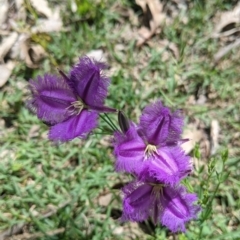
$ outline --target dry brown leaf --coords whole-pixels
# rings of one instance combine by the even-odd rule
[[[17,10],[17,19],[20,20],[25,21],[27,16],[26,9],[24,6],[24,0],[15,0],[15,2]]]
[[[47,33],[50,32],[57,32],[61,30],[63,26],[62,19],[61,21],[60,14],[60,9],[58,8],[56,8],[53,10],[49,8],[48,3],[46,0],[31,0],[31,2],[34,8],[39,12],[43,14],[48,18],[46,19],[39,19],[37,22],[36,26],[33,26],[31,30],[32,33],[36,33],[43,32]]]
[[[160,40],[159,44],[161,47],[161,49],[166,48],[170,50],[173,54],[176,59],[180,58],[179,57],[179,52],[178,48],[175,43],[168,41],[170,40],[165,39],[161,41]]]
[[[0,28],[0,35],[1,37],[6,36],[10,35],[9,34],[9,31],[5,30],[4,30]]]
[[[138,39],[137,46],[141,46],[143,44],[155,34],[158,29],[158,27],[162,24],[166,17],[166,15],[163,11],[163,4],[158,0],[136,0],[136,4],[138,4],[142,9],[143,10],[145,23],[143,24],[146,26],[142,26],[139,31],[140,38]]]
[[[213,119],[211,123],[211,130],[210,134],[211,140],[211,154],[215,154],[217,150],[218,146],[219,135],[220,129],[219,122],[215,119]]]
[[[0,45],[0,58],[1,70],[0,85],[2,86],[5,84],[11,73],[11,71],[4,64],[5,57],[7,56],[11,59],[19,59],[25,61],[26,65],[31,68],[37,68],[40,61],[47,55],[44,49],[40,45],[34,44],[33,46],[31,39],[32,34],[35,34],[41,32],[47,33],[50,32],[54,32],[62,30],[63,24],[60,15],[60,7],[54,7],[52,10],[48,5],[48,0],[30,0],[30,3],[41,15],[37,22],[34,26],[30,25],[33,21],[27,21],[26,17],[27,17],[25,4],[25,0],[16,0],[12,1],[6,0],[0,0],[0,34],[3,39]],[[24,29],[19,24],[19,20],[23,21],[27,24]],[[5,29],[4,24],[6,22],[7,29],[13,30],[11,34]],[[8,17],[8,13],[10,13]]]
[[[20,59],[25,61],[27,66],[31,68],[37,68],[39,63],[47,54],[44,49],[40,45],[32,44],[30,42],[30,38],[28,35],[24,34],[23,34],[19,36],[18,40],[14,46],[11,52],[11,57],[14,58],[20,58]]]
[[[9,70],[5,64],[4,65],[0,65],[0,74],[1,72],[0,77],[0,88],[5,84],[10,76],[12,71],[10,69]]]
[[[216,26],[215,25],[215,30],[212,36],[213,37],[221,37],[223,32],[228,31],[236,27],[237,26],[235,25],[240,23],[240,3],[238,4],[237,4],[235,8],[232,10],[221,13],[220,20],[218,20]]]
[[[32,63],[37,64],[46,56],[46,53],[43,47],[39,45],[34,45],[36,44],[29,46],[28,53],[30,58],[32,62]]]
[[[105,207],[109,205],[112,199],[112,193],[108,193],[104,195],[103,195],[98,198],[98,202],[100,206],[105,206]]]
[[[146,10],[146,0],[135,0],[136,4],[140,6],[142,8],[143,12],[146,12],[147,8]]]
[[[63,26],[61,19],[39,19],[37,22],[36,26],[33,26],[31,30],[32,33],[44,33],[57,32],[61,30]]]
[[[189,123],[188,128],[185,129],[183,133],[183,139],[189,139],[189,141],[183,144],[182,147],[186,153],[187,154],[191,152],[194,148],[196,143],[199,143],[203,136],[204,135],[202,130],[197,129],[197,128],[194,124],[190,124]]]
[[[235,48],[239,47],[240,46],[240,42],[239,38],[240,34],[240,3],[238,3],[235,7],[234,9],[228,11],[222,12],[217,14],[214,21],[216,22],[215,27],[215,29],[212,35],[213,38],[218,38],[221,40],[221,44],[222,46],[214,56],[214,61],[216,65],[227,53],[228,53]]]
[[[48,18],[51,18],[53,14],[53,11],[49,8],[48,3],[46,0],[30,0],[31,3],[34,8],[39,12],[43,14]]]
[[[2,62],[7,53],[8,53],[16,41],[18,37],[18,34],[16,32],[12,32],[8,37],[4,38],[4,39],[1,44],[0,47],[0,62]]]
[[[21,49],[21,44],[25,41],[26,41],[27,38],[29,38],[29,35],[24,34],[20,34],[19,36],[18,34],[18,37],[16,41],[12,47],[10,53],[9,52],[9,56],[11,59],[15,59],[20,57]]]
[[[163,7],[162,3],[158,0],[148,0],[147,3],[152,15],[153,19],[153,21],[150,21],[150,27],[152,23],[152,28],[154,28],[156,29],[163,21],[166,17],[166,15],[167,14],[163,13]]]
[[[8,0],[0,0],[0,28],[2,28],[2,27],[5,22],[7,18],[8,8],[9,10],[9,5]]]
[[[143,40],[138,42],[138,45],[140,45],[146,41],[144,40],[146,40],[152,36],[151,30],[148,28],[144,26],[142,26],[139,30],[138,32],[139,34],[143,39]]]
[[[7,82],[10,76],[15,65],[16,64],[12,61],[10,61],[6,64],[1,64],[0,67],[0,88]]]
[[[238,40],[234,40],[236,41],[232,43],[219,49],[219,50],[214,56],[214,62],[217,63],[229,52],[235,48],[239,47],[240,45],[240,39],[236,39]]]
[[[28,135],[28,139],[30,139],[38,136],[39,134],[40,126],[38,125],[34,125],[36,124],[32,125],[32,126],[29,131]]]

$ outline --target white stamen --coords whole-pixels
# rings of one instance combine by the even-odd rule
[[[164,184],[158,184],[150,183],[151,186],[153,186],[152,193],[152,195],[153,193],[158,200],[160,199],[160,198],[163,194],[163,190]]]
[[[155,153],[157,153],[157,147],[154,145],[148,144],[146,147],[144,152],[145,158],[147,158],[154,154]]]
[[[72,102],[70,106],[65,109],[67,109],[70,115],[79,115],[84,108],[87,108],[87,104],[86,106],[83,101],[80,99],[77,101]]]

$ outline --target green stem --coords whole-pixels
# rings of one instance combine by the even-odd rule
[[[221,183],[222,182],[218,182],[217,186],[214,191],[214,192],[211,197],[206,206],[206,210],[210,208],[212,204],[214,198],[218,190]],[[203,227],[203,223],[204,223],[206,219],[205,220],[205,216],[204,215],[203,221],[201,223],[200,231],[198,237],[199,240],[201,240]]]
[[[108,121],[110,120],[108,120],[103,116],[100,114],[99,114],[102,119],[108,124],[113,131],[117,131],[116,130],[114,126],[115,125],[110,124],[112,123]]]
[[[93,135],[110,135],[113,133],[109,131],[103,131],[101,132],[95,132],[91,134]]]
[[[219,182],[216,188],[215,189],[215,190],[209,201],[207,205],[207,208],[209,208],[212,204],[214,198],[218,190],[221,183],[222,182]]]
[[[115,125],[111,119],[112,118],[108,118],[110,117],[105,113],[104,114],[105,116],[109,121],[115,129],[115,131],[118,131],[118,129],[116,125]]]

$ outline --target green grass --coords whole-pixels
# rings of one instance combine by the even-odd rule
[[[104,49],[110,68],[112,83],[109,90],[108,105],[123,110],[131,120],[137,121],[142,109],[148,104],[159,98],[168,106],[182,109],[186,115],[186,124],[197,120],[204,124],[205,130],[209,131],[212,119],[218,119],[221,128],[218,152],[211,159],[195,152],[203,169],[196,169],[190,180],[193,191],[198,193],[205,210],[204,202],[210,199],[219,182],[215,169],[221,173],[222,155],[223,150],[229,149],[229,156],[222,172],[230,174],[214,195],[211,206],[212,212],[204,223],[203,216],[189,224],[187,233],[178,235],[178,239],[196,239],[202,227],[201,239],[239,239],[240,204],[239,197],[240,192],[239,127],[240,98],[239,67],[239,51],[228,54],[223,60],[228,63],[214,66],[213,56],[219,48],[219,41],[209,37],[214,27],[213,18],[217,11],[225,11],[234,7],[228,1],[218,0],[208,1],[204,4],[199,1],[190,1],[189,8],[185,14],[189,20],[185,25],[177,17],[170,26],[164,27],[162,32],[152,38],[153,46],[144,45],[141,49],[136,47],[136,41],[128,36],[127,28],[135,29],[131,22],[121,14],[121,8],[134,10],[136,15],[141,15],[141,10],[131,1],[100,0],[98,4],[91,4],[96,1],[85,0],[82,6],[79,0],[77,13],[71,13],[69,4],[63,5],[66,10],[62,12],[65,25],[70,31],[50,35],[50,41],[46,43],[46,49],[49,55],[37,70],[28,69],[22,62],[18,65],[8,82],[0,91],[0,116],[5,124],[0,131],[0,232],[22,222],[26,223],[26,231],[32,233],[40,232],[45,234],[50,231],[64,227],[65,231],[59,235],[42,237],[38,239],[128,239],[129,235],[136,239],[167,239],[170,233],[160,226],[154,227],[149,223],[145,223],[148,233],[138,226],[137,230],[141,235],[135,236],[128,223],[122,225],[112,216],[121,209],[121,197],[118,189],[113,189],[113,185],[125,183],[131,178],[114,172],[114,161],[111,144],[103,140],[100,135],[89,136],[86,141],[76,140],[69,143],[55,145],[46,138],[48,127],[42,123],[25,108],[27,93],[24,87],[29,79],[48,72],[57,72],[56,65],[66,72],[78,57],[94,49]],[[179,51],[179,60],[167,49],[159,49],[158,44],[159,39],[166,39],[175,44]],[[209,99],[202,105],[190,104],[188,99],[192,96],[197,99],[200,94],[205,94]],[[111,202],[106,206],[99,205],[99,197],[109,192],[113,194]],[[208,182],[210,162],[217,164]],[[59,209],[48,217],[42,217],[45,213],[51,211],[54,207]],[[125,230],[118,236],[114,231],[120,227]],[[119,5],[119,11],[113,12],[113,4]],[[116,50],[117,43],[125,47],[121,50]],[[164,54],[168,54],[168,59],[164,60]]]

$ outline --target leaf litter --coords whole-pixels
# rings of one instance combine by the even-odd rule
[[[215,63],[217,63],[227,54],[232,50],[239,47],[240,45],[240,39],[239,41],[240,33],[240,3],[238,3],[234,8],[234,9],[227,11],[218,13],[215,17],[215,22],[216,22],[214,31],[212,35],[212,38],[218,38],[222,46],[214,56],[213,58],[214,58]]]
[[[140,28],[138,31],[137,44],[138,48],[151,39],[155,34],[159,35],[164,27],[172,23],[175,18],[180,16],[181,21],[185,22],[186,24],[188,20],[182,13],[186,11],[187,7],[186,1],[182,0],[169,1],[151,0],[136,0],[136,4],[140,6],[143,12],[143,16],[140,22]]]
[[[63,30],[63,24],[60,15],[60,7],[56,7],[53,11],[48,5],[47,0],[32,0],[28,3],[32,6],[27,5],[23,0],[19,0],[11,1],[10,5],[8,0],[1,0],[0,3],[1,6],[0,11],[0,36],[2,40],[0,42],[0,65],[1,74],[0,81],[0,87],[4,86],[7,82],[14,68],[18,63],[20,61],[24,61],[29,68],[37,68],[42,59],[48,56],[43,46],[36,42],[33,42],[32,38],[33,34],[57,32]],[[27,18],[27,13],[28,9],[27,6],[39,13],[39,17],[35,23]],[[23,21],[25,25],[18,24]]]

